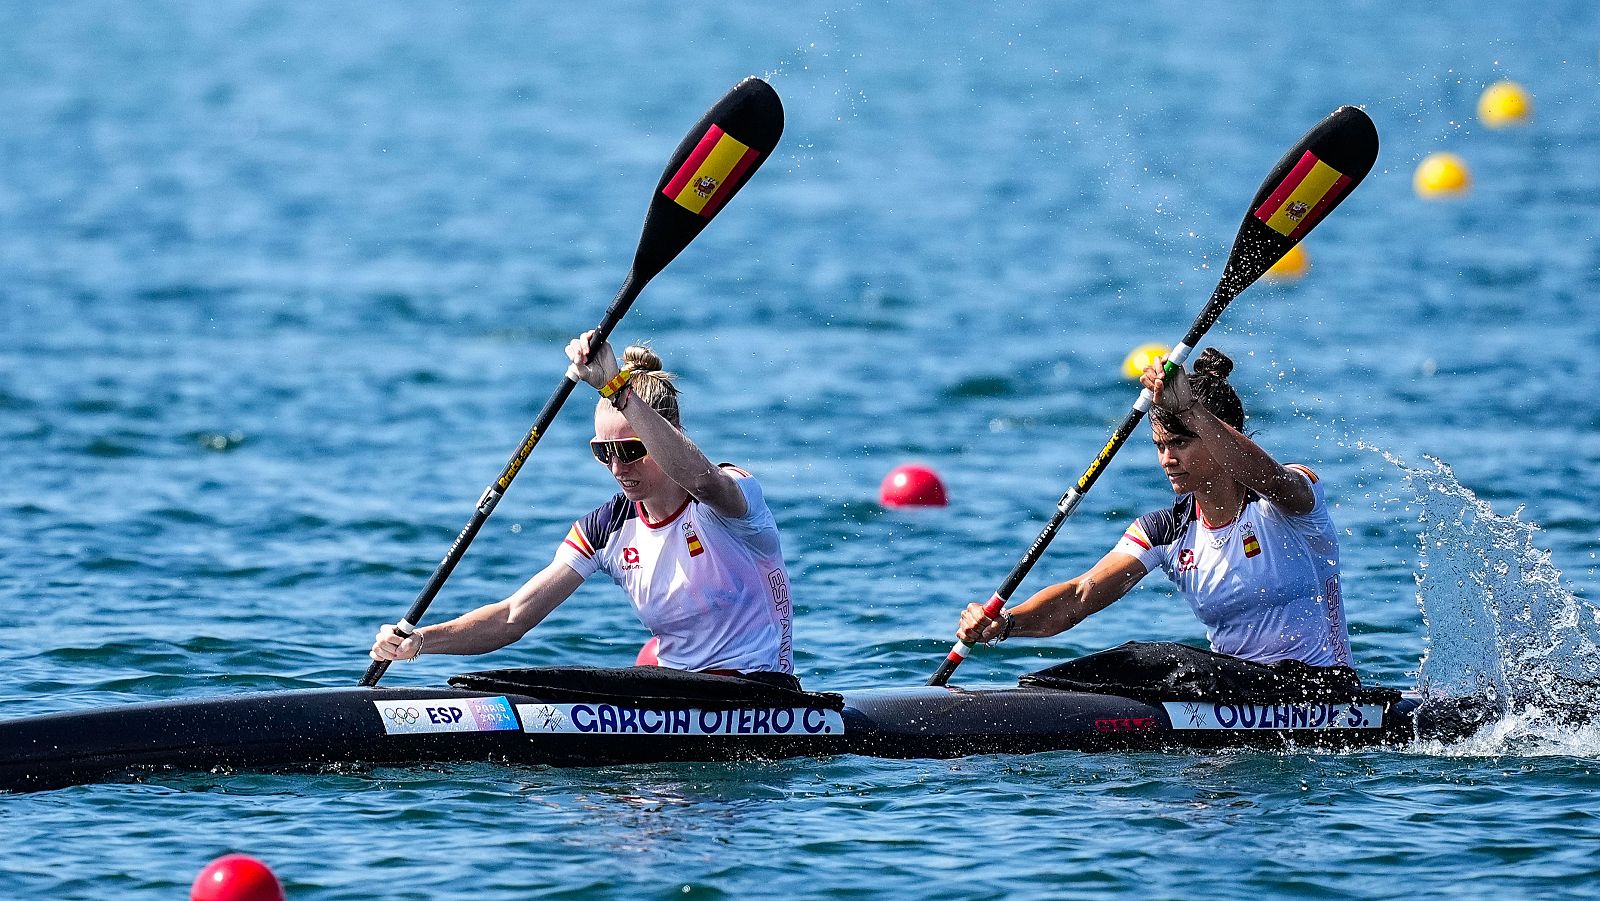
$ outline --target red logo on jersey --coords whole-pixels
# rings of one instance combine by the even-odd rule
[[[1177,572],[1182,573],[1194,570],[1197,566],[1195,553],[1192,548],[1184,548],[1179,552]]]
[[[699,538],[691,523],[686,520],[684,523],[683,529],[690,558],[695,557],[704,553],[704,547]]]
[[[641,567],[640,556],[638,549],[631,546],[622,548],[622,569],[637,569]]]

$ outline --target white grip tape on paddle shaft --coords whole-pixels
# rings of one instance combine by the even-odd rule
[[[1006,599],[1000,596],[997,591],[985,604],[985,615],[991,618],[997,617],[1004,604]],[[972,650],[974,646],[959,638],[950,652],[950,658],[959,661],[965,660]],[[995,613],[990,614],[988,610],[989,606],[995,606]],[[995,605],[995,601],[999,601],[999,605]]]
[[[410,638],[414,633],[417,626],[405,619],[401,619],[395,626],[395,631],[404,639]]]
[[[1179,367],[1183,365],[1193,348],[1180,342],[1167,356],[1167,361]],[[1150,389],[1144,388],[1132,408],[1142,415],[1148,413],[1154,401],[1154,394]]]

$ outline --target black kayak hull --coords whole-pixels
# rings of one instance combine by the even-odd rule
[[[1409,698],[1390,704],[1227,705],[1196,702],[1153,704],[1116,696],[1031,688],[916,687],[842,692],[843,708],[655,709],[617,701],[551,704],[527,695],[446,688],[335,688],[283,691],[150,703],[32,717],[0,723],[0,791],[26,791],[129,778],[160,771],[305,770],[340,764],[372,765],[483,761],[572,767],[661,762],[767,759],[850,754],[897,758],[933,758],[1054,751],[1142,751],[1223,748],[1347,748],[1403,745],[1417,734],[1416,702]]]

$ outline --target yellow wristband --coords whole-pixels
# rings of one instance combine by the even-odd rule
[[[601,396],[608,399],[631,381],[632,371],[629,369],[623,369],[613,378],[598,389]]]

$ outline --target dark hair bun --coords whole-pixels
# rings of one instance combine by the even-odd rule
[[[1226,379],[1234,367],[1233,361],[1222,352],[1214,348],[1209,347],[1204,349],[1193,364],[1193,370],[1196,375],[1206,376],[1220,381]]]

